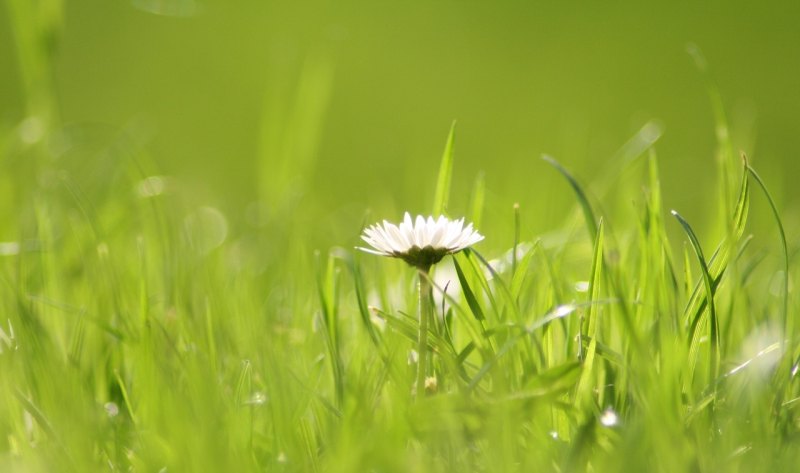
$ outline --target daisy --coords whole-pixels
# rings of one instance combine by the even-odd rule
[[[406,211],[403,221],[398,226],[385,220],[380,224],[373,225],[365,229],[361,238],[375,249],[362,248],[358,249],[374,254],[400,258],[409,264],[427,272],[430,266],[438,262],[446,255],[456,253],[481,241],[484,237],[474,230],[471,223],[465,227],[463,218],[455,221],[442,216],[435,220],[430,215],[427,219],[419,214],[413,222],[411,215]]]
[[[454,254],[481,241],[484,237],[474,230],[471,223],[464,227],[464,219],[450,220],[442,215],[438,218],[418,216],[412,221],[411,215],[406,212],[403,221],[398,226],[384,220],[381,224],[373,225],[365,229],[361,238],[375,249],[359,248],[360,250],[379,255],[399,258],[418,269],[419,321],[419,331],[417,347],[417,373],[414,391],[417,397],[433,392],[426,376],[428,368],[428,327],[432,314],[431,300],[432,294],[429,276],[430,268],[448,254]]]

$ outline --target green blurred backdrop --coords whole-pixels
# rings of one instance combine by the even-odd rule
[[[452,120],[458,120],[452,212],[465,211],[474,176],[485,171],[488,194],[486,219],[510,227],[512,203],[521,202],[525,232],[541,233],[556,225],[574,202],[566,185],[539,157],[543,153],[553,155],[589,184],[624,144],[652,119],[663,134],[656,146],[661,162],[666,204],[700,225],[713,215],[713,205],[697,205],[714,197],[714,119],[704,80],[686,49],[690,42],[702,49],[727,110],[734,147],[749,154],[791,220],[800,202],[794,181],[800,173],[797,142],[800,135],[800,2],[471,2],[296,2],[157,0],[88,0],[61,2],[7,0],[0,10],[0,123],[11,129],[46,108],[54,112],[53,126],[70,131],[65,150],[80,145],[81,152],[53,154],[80,179],[103,180],[127,159],[113,144],[123,139],[153,160],[151,171],[183,181],[195,201],[219,207],[233,224],[257,224],[252,203],[260,199],[286,208],[313,225],[309,233],[315,246],[353,243],[365,218],[397,218],[403,210],[428,211],[441,150]],[[25,45],[25,22],[38,17],[38,33]],[[31,49],[41,52],[40,66],[30,57]],[[16,173],[20,162],[5,167]],[[43,100],[36,91],[51,90]]]

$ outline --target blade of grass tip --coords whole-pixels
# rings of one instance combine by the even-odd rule
[[[655,250],[659,247],[666,264],[669,271],[669,281],[675,290],[678,286],[671,247],[668,243],[666,232],[662,215],[662,199],[660,179],[658,168],[658,159],[655,150],[651,148],[649,155],[649,177],[650,197],[649,201],[650,211],[654,228],[651,229],[657,237],[652,243]]]
[[[784,227],[776,204],[760,175],[748,163],[744,153],[742,157],[747,173],[752,176],[766,197],[777,226],[781,243],[783,266],[782,296],[781,307],[784,335],[786,342],[784,349],[785,357],[778,375],[786,387],[786,392],[778,392],[773,405],[777,408],[783,405],[783,400],[787,396],[791,396],[790,374],[795,363],[793,359],[795,337],[794,320],[788,313],[789,269],[789,261],[788,246]],[[783,420],[786,422],[791,420]]]
[[[590,300],[592,302],[599,300],[600,290],[600,283],[604,265],[603,249],[604,243],[604,225],[601,217],[598,228],[598,233],[594,245],[594,251],[588,289]],[[587,328],[586,335],[592,337],[596,336],[597,326],[597,309],[593,303],[589,308],[586,320]]]
[[[785,230],[777,206],[766,185],[758,173],[748,163],[744,156],[746,171],[752,176],[763,192],[766,197],[778,228],[783,258],[783,275],[782,300],[782,312],[785,334],[791,342],[793,335],[792,318],[788,316],[789,269],[789,260],[788,247]]]
[[[441,161],[434,198],[433,210],[432,215],[436,216],[443,214],[447,207],[453,168],[453,154],[455,134],[456,123],[454,120],[450,129]]]
[[[670,212],[678,220],[688,237],[696,256],[700,266],[706,291],[710,337],[712,346],[710,352],[710,358],[711,380],[716,379],[719,374],[720,348],[719,331],[719,325],[716,314],[716,310],[714,300],[714,287],[711,276],[699,242],[696,235],[687,221],[681,217],[677,211],[673,210]],[[690,356],[690,371],[693,375],[696,361],[694,357],[699,349],[700,337],[699,330],[696,329],[702,325],[699,322],[694,325],[691,335]]]
[[[515,301],[519,301],[520,296],[524,280],[531,262],[536,251],[540,247],[541,241],[537,239],[527,250],[518,264],[517,271],[513,276],[511,281],[510,288],[513,297]]]
[[[577,401],[582,402],[590,396],[592,391],[592,387],[590,383],[593,372],[593,367],[597,345],[597,325],[598,309],[593,301],[599,300],[600,290],[600,282],[603,275],[603,243],[604,239],[603,222],[601,218],[598,226],[598,230],[594,245],[594,252],[589,283],[589,299],[590,303],[585,322],[586,330],[580,329],[585,337],[589,338],[589,345],[586,351],[581,358],[583,359],[583,370],[576,391]],[[580,346],[579,350],[584,350]]]
[[[726,237],[717,247],[708,262],[708,270],[713,282],[712,287],[716,288],[729,264],[736,243],[744,233],[749,211],[749,182],[747,170],[743,168],[742,180],[733,218],[733,225],[727,227],[728,231]],[[691,296],[684,312],[690,321],[696,320],[705,309],[706,300],[702,290],[702,282],[698,283],[691,292]]]
[[[479,172],[473,185],[471,205],[471,221],[476,228],[480,228],[485,200],[485,176],[483,172]]]
[[[562,166],[559,162],[549,155],[543,155],[542,159],[555,168],[569,183],[576,194],[583,213],[587,229],[592,240],[596,240],[597,234],[597,221],[591,206],[588,200],[587,196],[582,187],[567,169]]]

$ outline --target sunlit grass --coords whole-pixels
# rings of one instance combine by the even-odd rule
[[[485,174],[476,175],[469,195],[453,195],[455,126],[450,129],[440,164],[415,172],[414,188],[433,197],[428,212],[472,221],[486,240],[444,259],[427,274],[396,261],[356,252],[361,226],[317,221],[312,199],[301,199],[302,175],[314,167],[316,138],[331,85],[329,64],[310,62],[279,130],[265,126],[257,175],[260,203],[241,213],[209,204],[181,177],[165,176],[130,129],[103,135],[102,147],[80,147],[88,130],[59,125],[48,77],[48,59],[34,40],[52,19],[31,14],[23,2],[13,4],[20,50],[26,57],[26,120],[0,129],[0,206],[8,239],[0,244],[0,471],[442,471],[795,471],[799,458],[797,301],[792,292],[797,246],[766,183],[747,160],[734,154],[719,94],[708,77],[719,145],[717,175],[703,177],[718,198],[696,203],[719,217],[717,222],[693,222],[691,209],[665,209],[655,148],[662,129],[648,122],[595,177],[585,178],[554,157],[545,157],[538,168],[561,182],[559,193],[538,198],[575,204],[560,224],[544,234],[525,234],[521,222],[541,217],[520,205],[500,212],[488,207]],[[392,198],[378,195],[374,209],[362,209],[363,223],[400,217],[385,214]],[[432,317],[424,337],[419,337],[419,282]],[[351,235],[333,248],[315,248],[315,232]],[[487,164],[486,174],[495,176],[517,172]]]
[[[713,251],[703,248],[689,221],[671,221],[661,203],[657,159],[651,149],[632,164],[642,168],[641,194],[635,195],[637,223],[611,226],[567,168],[548,158],[564,178],[564,194],[573,192],[582,211],[550,235],[519,237],[480,228],[487,241],[446,259],[430,274],[435,306],[426,343],[431,354],[427,394],[414,396],[418,333],[414,270],[402,263],[359,254],[348,245],[312,256],[301,238],[273,239],[269,233],[283,222],[273,222],[260,232],[229,233],[224,215],[207,207],[196,207],[163,179],[136,171],[118,176],[112,185],[123,190],[93,202],[64,174],[31,195],[20,215],[20,238],[3,255],[2,396],[3,468],[27,471],[161,470],[407,471],[624,469],[633,471],[746,470],[754,467],[790,470],[796,459],[796,347],[787,282],[788,256],[768,258],[751,248],[755,237],[780,249],[783,230],[771,197],[759,208],[775,210],[775,228],[748,229],[747,218],[753,188],[768,190],[746,161],[738,169],[739,191],[722,240]],[[434,207],[446,212],[453,161],[449,139],[436,187]],[[481,219],[482,183],[470,199],[475,219]],[[670,239],[669,224],[685,229],[685,241]],[[519,209],[511,218],[536,218]]]

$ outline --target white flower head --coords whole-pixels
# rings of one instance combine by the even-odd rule
[[[380,224],[373,225],[365,229],[361,238],[376,250],[360,248],[360,250],[379,255],[401,258],[409,264],[421,269],[425,269],[438,262],[446,255],[456,253],[481,241],[484,237],[474,230],[471,223],[464,227],[464,219],[452,220],[442,216],[435,220],[432,216],[425,218],[419,214],[413,221],[410,214],[406,212],[403,221],[398,226],[385,220]]]

